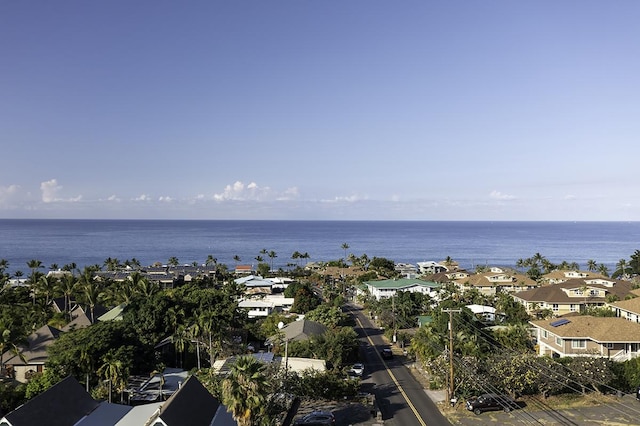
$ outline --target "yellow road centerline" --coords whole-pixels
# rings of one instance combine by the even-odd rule
[[[408,396],[392,372],[387,365],[386,361],[382,357],[376,349],[376,353],[379,359],[384,363],[385,369],[388,373],[399,390],[405,400],[416,417],[421,426],[427,426],[426,424],[420,416],[417,410],[410,400]],[[365,328],[358,317],[356,316],[357,321],[364,333],[371,346],[375,348],[376,345],[373,342],[371,338],[366,331]]]

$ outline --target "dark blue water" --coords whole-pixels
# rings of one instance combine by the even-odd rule
[[[412,263],[427,260],[439,261],[449,256],[466,268],[473,268],[477,265],[514,266],[517,260],[539,253],[552,262],[577,262],[584,270],[589,259],[604,263],[612,272],[620,259],[628,259],[640,246],[640,222],[476,222],[348,221],[177,221],[155,220],[30,220],[0,219],[0,259],[8,259],[10,272],[18,270],[28,273],[27,262],[33,259],[39,260],[47,267],[54,263],[60,266],[73,262],[80,266],[102,264],[109,257],[123,260],[137,258],[144,266],[159,261],[165,264],[170,257],[177,257],[181,263],[203,262],[211,255],[231,267],[236,263],[233,258],[237,255],[244,264],[256,264],[255,257],[260,255],[276,269],[295,262],[290,256],[296,251],[310,254],[308,261],[323,261],[341,259],[345,254],[342,244],[348,243],[347,254],[383,257],[399,262]],[[259,253],[263,249],[276,252],[277,257],[272,259]]]

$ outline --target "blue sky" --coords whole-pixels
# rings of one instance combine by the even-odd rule
[[[636,1],[386,1],[366,0],[332,1],[31,1],[0,1],[0,138],[3,160],[0,169],[0,218],[272,219],[453,220],[640,220],[640,179],[637,175],[640,127],[640,3]]]

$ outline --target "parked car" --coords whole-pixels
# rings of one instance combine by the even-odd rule
[[[381,355],[383,359],[392,359],[393,357],[393,353],[391,349],[389,348],[385,348],[381,350]]]
[[[362,376],[364,373],[364,368],[365,370],[364,364],[360,363],[355,363],[348,372],[353,373],[358,376]]]
[[[327,411],[315,411],[295,420],[293,424],[295,425],[316,426],[335,425],[335,417],[331,412]]]
[[[519,406],[515,400],[509,396],[501,394],[484,394],[472,399],[466,401],[466,406],[467,410],[471,411],[478,415],[486,411],[497,411],[502,410],[505,412],[509,412],[515,409],[519,408]]]

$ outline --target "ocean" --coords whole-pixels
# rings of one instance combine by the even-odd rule
[[[398,262],[414,264],[426,260],[440,261],[449,256],[463,267],[472,269],[479,265],[514,267],[517,261],[540,253],[553,263],[576,262],[585,270],[588,259],[607,266],[612,273],[620,259],[628,260],[640,246],[640,222],[507,222],[457,221],[293,221],[165,220],[70,220],[0,219],[0,258],[9,262],[8,272],[22,271],[26,277],[30,271],[26,263],[33,259],[41,261],[46,271],[51,264],[63,265],[75,262],[79,268],[96,264],[103,265],[106,258],[116,258],[122,262],[133,257],[146,266],[158,262],[167,263],[170,257],[176,257],[181,264],[204,263],[209,255],[232,268],[237,264],[233,257],[238,256],[241,264],[257,264],[256,257],[261,256],[276,269],[297,263],[291,256],[296,251],[309,254],[309,258],[297,262],[338,260],[345,257],[344,243],[348,244],[347,255],[382,257]],[[277,255],[273,259],[259,252],[264,249]]]

